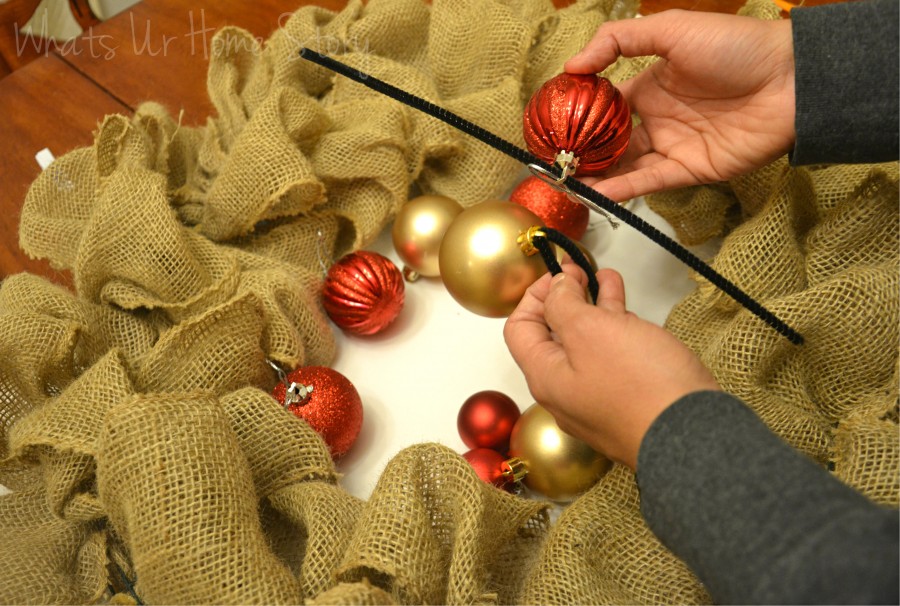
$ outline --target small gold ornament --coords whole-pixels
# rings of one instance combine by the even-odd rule
[[[523,253],[517,241],[520,234],[532,226],[540,224],[540,220],[534,213],[519,205],[505,201],[489,200],[466,209],[453,220],[441,243],[439,258],[440,274],[451,296],[465,308],[479,315],[490,317],[506,317],[513,311],[530,285],[547,271],[540,255],[528,256]]]
[[[572,500],[595,484],[611,467],[611,461],[585,443],[565,433],[559,428],[551,414],[539,404],[535,403],[524,411],[512,431],[509,452],[509,456],[520,460],[527,470],[523,481],[526,486],[552,500],[567,502]]]
[[[441,242],[447,230],[457,215],[463,212],[463,208],[454,200],[448,197],[439,195],[422,195],[407,201],[395,217],[392,229],[392,239],[395,250],[405,264],[404,275],[411,281],[415,280],[414,274],[429,277],[436,277],[440,275],[439,264],[439,254]]]

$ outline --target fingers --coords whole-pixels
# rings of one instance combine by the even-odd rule
[[[564,68],[567,73],[596,73],[604,70],[620,56],[633,57],[648,55],[657,55],[665,58],[680,38],[672,24],[677,22],[679,11],[667,11],[637,19],[628,19],[608,22],[603,24],[583,50],[567,61]]]
[[[626,313],[626,298],[624,284],[621,274],[614,270],[606,268],[597,272],[597,277],[599,284],[599,298],[597,306],[608,311],[616,313]]]
[[[570,369],[567,356],[561,345],[554,339],[545,317],[545,300],[550,290],[551,274],[546,274],[530,287],[520,303],[507,320],[503,333],[506,344],[513,358],[522,371],[534,397],[539,399],[548,397],[548,391],[554,384],[554,377],[558,378],[565,375]],[[578,283],[578,277],[562,273],[571,283]]]
[[[708,182],[692,173],[685,165],[655,152],[652,152],[634,161],[631,165],[620,167],[621,174],[597,181],[592,187],[597,191],[615,201],[621,202],[643,195]]]
[[[570,325],[574,325],[577,330],[581,329],[579,322],[575,321],[581,314],[589,313],[592,306],[586,299],[584,285],[570,276],[561,274],[552,279],[546,300],[544,313],[548,323],[554,331],[564,331]],[[598,307],[609,312],[624,314],[626,310],[626,299],[623,279],[617,271],[608,268],[598,271],[596,275],[599,285]]]
[[[503,333],[507,346],[515,361],[528,374],[528,367],[540,365],[537,362],[532,362],[535,352],[546,343],[555,344],[545,318],[545,302],[548,295],[552,276],[548,273],[537,280],[528,288],[517,306],[505,323]],[[574,279],[578,279],[574,272],[581,272],[574,263],[563,261],[563,271],[572,274]]]

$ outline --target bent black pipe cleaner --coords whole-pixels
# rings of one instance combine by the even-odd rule
[[[761,304],[686,248],[629,210],[570,176],[561,179],[559,168],[551,165],[485,129],[443,108],[338,61],[304,47],[300,52],[301,57],[442,121],[483,142],[497,150],[528,166],[534,173],[552,176],[560,186],[577,195],[580,201],[596,212],[617,217],[653,241],[709,281],[794,344],[799,345],[805,341],[801,335]]]

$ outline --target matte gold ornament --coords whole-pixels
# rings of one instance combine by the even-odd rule
[[[593,486],[611,467],[611,461],[585,443],[565,433],[559,428],[551,414],[539,404],[535,403],[524,411],[514,427],[511,435],[509,455],[521,461],[527,471],[522,482],[529,488],[555,501],[570,501]]]
[[[392,239],[395,250],[410,271],[403,271],[406,276],[412,273],[427,277],[436,277],[440,275],[439,262],[439,254],[441,242],[451,223],[463,210],[461,205],[449,197],[438,195],[422,195],[407,201],[396,216],[392,229]]]
[[[490,317],[506,317],[513,311],[530,285],[548,270],[539,255],[526,256],[517,242],[517,238],[530,227],[541,225],[540,219],[531,211],[519,205],[505,201],[489,200],[468,208],[456,217],[445,234],[440,247],[439,260],[440,274],[450,295],[465,308],[479,315]]]

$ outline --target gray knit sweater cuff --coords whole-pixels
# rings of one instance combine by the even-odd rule
[[[649,526],[665,545],[688,564],[719,603],[898,603],[898,512],[881,508],[834,478],[830,473],[775,435],[740,400],[721,392],[696,392],[677,401],[652,424],[640,447],[637,476],[641,494],[641,510]]]
[[[900,79],[898,47],[900,11],[898,0],[872,0],[793,9],[791,14],[796,72],[796,145],[789,158],[793,164],[882,162],[898,159]]]

